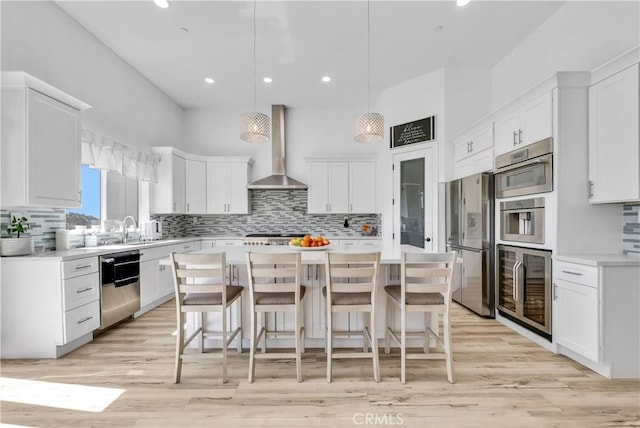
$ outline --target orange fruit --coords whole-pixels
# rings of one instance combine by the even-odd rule
[[[323,241],[323,237],[319,235],[315,238],[315,241],[319,243]]]
[[[300,244],[301,247],[309,247],[310,245],[308,241],[304,240],[302,240]]]
[[[303,239],[304,241],[308,243],[312,241],[312,239],[309,235],[305,235]]]

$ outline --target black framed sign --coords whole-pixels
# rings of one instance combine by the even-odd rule
[[[390,148],[394,148],[422,142],[431,141],[436,140],[436,127],[435,129],[436,115],[422,119],[391,127],[390,138]]]

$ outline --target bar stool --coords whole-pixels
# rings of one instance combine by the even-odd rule
[[[376,311],[375,304],[378,274],[380,263],[380,253],[338,253],[330,252],[326,254],[325,263],[327,275],[327,285],[322,290],[326,303],[326,320],[327,382],[332,382],[332,363],[334,359],[372,358],[374,380],[379,383],[380,377],[378,349],[376,335]],[[365,340],[363,352],[333,352],[333,336],[351,336],[353,332],[333,331],[333,314],[339,312],[361,312],[369,314],[369,326],[366,325],[366,315],[362,335]],[[367,351],[370,345],[371,352]]]
[[[243,287],[225,285],[226,256],[223,252],[215,254],[178,254],[174,253],[170,255],[174,281],[176,308],[177,334],[176,338],[175,383],[180,383],[182,364],[183,360],[188,358],[206,356],[222,359],[222,382],[227,383],[227,350],[231,342],[238,336],[237,348],[238,354],[242,352],[241,312]],[[208,330],[205,325],[205,315],[209,312],[220,312],[222,326],[220,331]],[[227,314],[230,307],[234,302],[238,302],[238,311],[237,328],[228,332]],[[189,337],[185,338],[186,334],[185,313],[197,313],[198,325],[196,329]],[[204,341],[206,337],[221,339],[221,353],[205,352]],[[198,345],[199,354],[186,353],[185,349],[196,336],[200,338]]]
[[[262,253],[250,252],[246,254],[251,307],[251,339],[250,360],[248,382],[252,383],[255,376],[255,359],[273,359],[296,358],[296,376],[298,382],[302,382],[301,354],[304,350],[304,333],[302,300],[305,294],[306,288],[301,285],[301,256],[299,252],[291,253]],[[267,312],[289,312],[294,314],[294,331],[275,331],[267,329],[266,316]],[[266,347],[268,336],[280,338],[293,336],[295,341],[295,353],[278,352],[268,353]],[[262,313],[262,324],[257,332],[257,313]],[[261,354],[255,353],[260,340],[264,340]]]
[[[418,253],[404,252],[402,256],[401,269],[401,284],[384,286],[388,297],[385,338],[385,353],[389,354],[391,337],[399,344],[401,349],[401,384],[406,383],[406,359],[444,359],[446,362],[448,382],[454,383],[453,362],[451,348],[451,327],[450,312],[452,293],[452,282],[453,268],[456,261],[456,253]],[[423,332],[406,332],[406,317],[408,312],[419,312],[424,313],[425,327]],[[417,338],[424,339],[424,354],[408,354],[406,350],[407,338]],[[400,335],[389,326],[393,314],[391,310],[394,306],[400,309]],[[430,340],[432,336],[443,349],[443,353],[430,353]],[[443,335],[439,335],[439,315],[443,316]],[[426,325],[427,314],[434,314],[430,321],[436,325]]]

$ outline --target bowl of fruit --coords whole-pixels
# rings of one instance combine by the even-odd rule
[[[325,250],[331,246],[331,242],[327,239],[319,235],[315,237],[311,237],[310,235],[306,235],[301,238],[292,238],[289,242],[289,246],[292,248],[299,249],[305,251],[309,251]]]

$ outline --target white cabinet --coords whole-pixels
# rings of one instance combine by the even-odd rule
[[[185,213],[186,209],[186,185],[185,181],[186,165],[186,160],[184,154],[170,147],[154,147],[153,151],[160,157],[157,169],[158,182],[150,185],[150,213],[155,214]]]
[[[376,170],[374,162],[349,162],[349,213],[373,213],[377,212],[376,207]]]
[[[474,174],[486,171],[492,170],[494,166],[493,137],[493,128],[491,123],[476,126],[469,132],[462,135],[454,141],[454,178],[462,178]]]
[[[1,141],[2,159],[2,206],[29,206],[79,208],[81,204],[81,177],[80,144],[81,129],[80,112],[89,108],[90,106],[24,73],[18,72],[3,72],[2,77]]]
[[[92,331],[100,327],[100,288],[97,257],[90,257],[62,262],[54,257],[34,260],[26,258],[3,258],[2,267],[1,312],[1,358],[57,358],[92,340]]]
[[[554,256],[553,269],[553,339],[560,353],[570,357],[608,378],[640,378],[640,309],[638,305],[640,298],[640,270],[637,261],[621,262],[622,256],[615,256],[612,263],[606,263],[612,257],[605,257],[603,263],[597,262],[597,256],[591,256],[583,263],[578,260],[566,261],[560,256]]]
[[[590,203],[624,202],[640,200],[640,182],[639,83],[639,65],[635,65],[609,77],[591,86],[589,90],[589,165]]]
[[[186,214],[205,214],[207,211],[207,191],[206,168],[206,163],[202,161],[186,159],[185,181],[186,193]]]
[[[553,129],[552,126],[553,121],[552,108],[552,93],[549,91],[516,107],[510,111],[500,114],[494,122],[494,149],[496,156],[552,136]]]
[[[253,162],[249,159],[238,162],[207,162],[207,187],[207,213],[212,214],[248,214],[250,211],[248,184],[250,179],[250,167]]]
[[[356,213],[376,213],[376,204],[375,200],[376,188],[375,162],[371,161],[329,162],[310,160],[309,165],[308,188],[308,212],[315,214],[333,213],[337,214]]]

